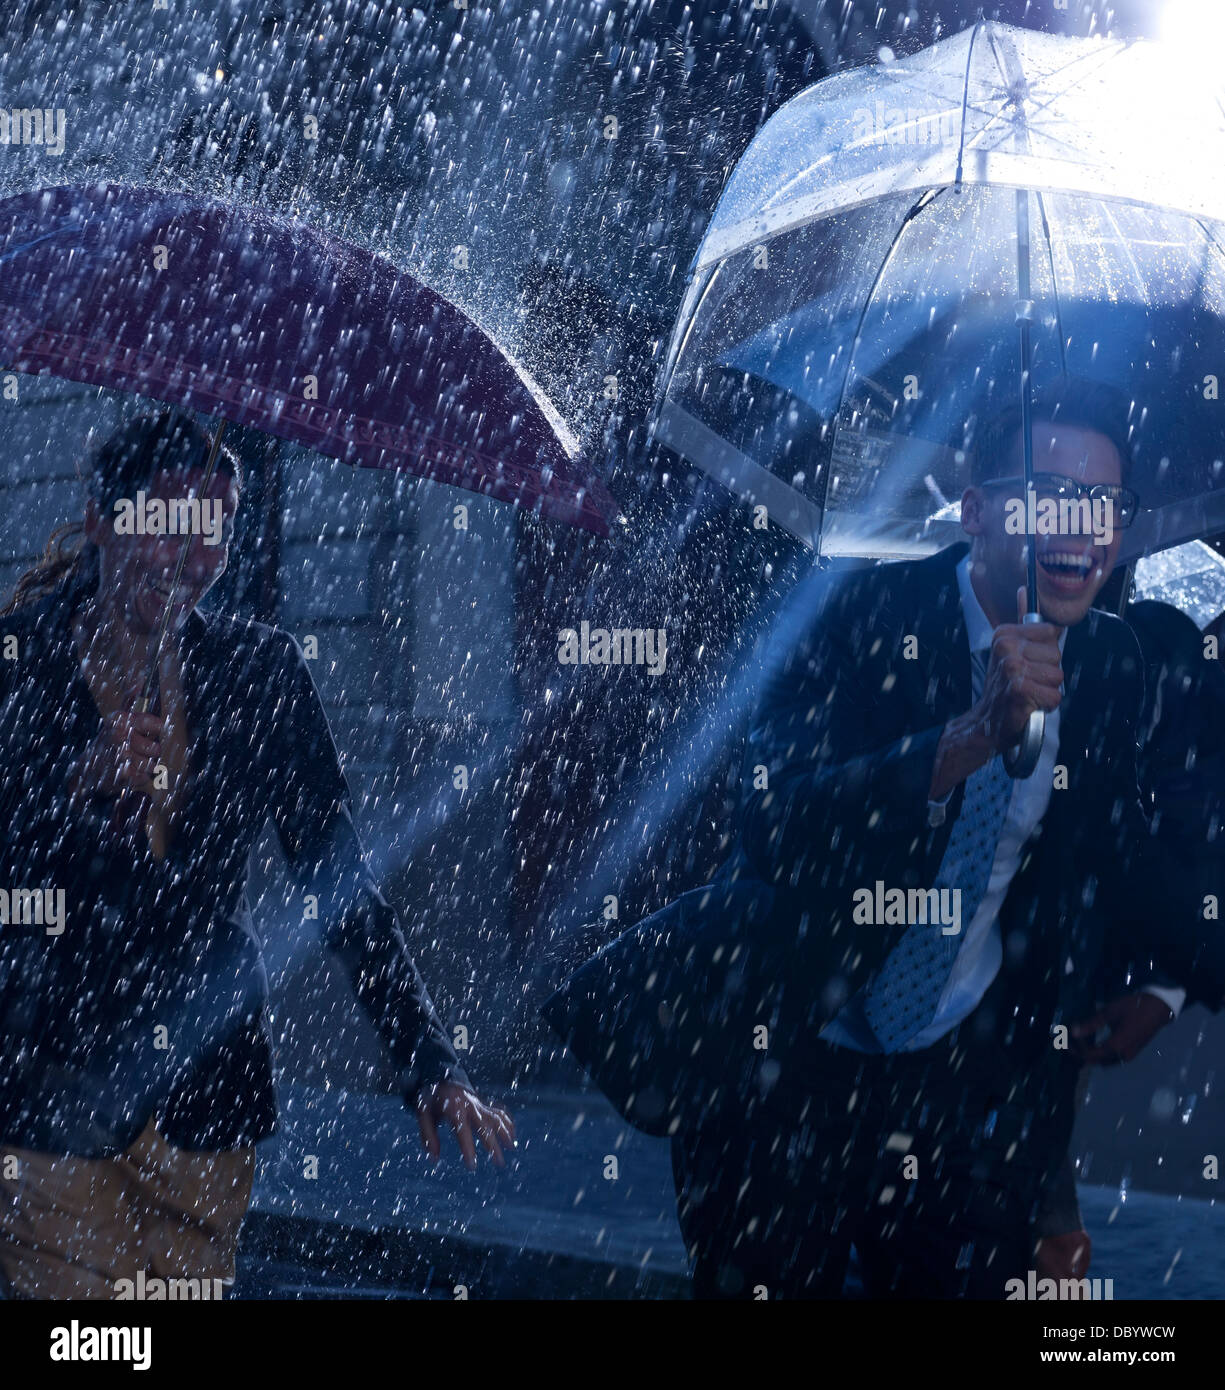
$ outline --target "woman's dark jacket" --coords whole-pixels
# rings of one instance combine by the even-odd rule
[[[7,829],[0,865],[0,889],[64,889],[66,918],[59,936],[38,925],[0,924],[0,1144],[93,1157],[122,1152],[153,1118],[169,1143],[191,1150],[232,1148],[264,1138],[276,1128],[276,1099],[264,1013],[267,979],[247,897],[250,853],[270,818],[301,888],[304,923],[317,914],[323,940],[342,959],[360,1000],[388,1046],[407,1100],[432,1081],[467,1082],[411,957],[395,913],[381,895],[361,855],[349,792],[324,711],[301,649],[291,636],[267,625],[194,612],[181,631],[184,689],[191,740],[191,780],[172,847],[163,862],[154,860],[143,837],[117,835],[103,802],[75,812],[66,797],[69,767],[102,726],[74,650],[71,616],[80,585],[24,607],[0,622],[0,818]]]

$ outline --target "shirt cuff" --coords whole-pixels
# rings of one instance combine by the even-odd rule
[[[1176,1020],[1179,1016],[1187,997],[1185,990],[1177,987],[1166,987],[1150,984],[1142,987],[1141,991],[1153,995],[1165,1003],[1172,1013]]]

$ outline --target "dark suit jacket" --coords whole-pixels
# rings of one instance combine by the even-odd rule
[[[745,763],[738,852],[714,885],[682,898],[633,929],[580,969],[546,1005],[545,1015],[626,1116],[650,1133],[673,1133],[687,1115],[730,1092],[808,1084],[822,1052],[818,1032],[871,977],[906,928],[853,923],[854,890],[875,885],[915,889],[932,885],[965,791],[958,786],[941,824],[930,824],[927,801],[937,745],[946,722],[972,705],[970,659],[955,569],[967,546],[960,544],[923,561],[880,566],[836,577],[816,573],[798,587],[768,657]],[[1189,999],[1218,1009],[1225,994],[1225,939],[1186,880],[1168,874],[1143,812],[1136,779],[1136,727],[1144,690],[1136,638],[1117,618],[1094,611],[1066,636],[1058,763],[1067,770],[1012,882],[1000,918],[1007,981],[1026,1009],[994,1021],[999,1043],[1050,1050],[1052,1025],[1082,1019],[1106,996],[1158,974],[1187,988]],[[764,768],[769,786],[753,787]]]
[[[326,944],[338,954],[399,1069],[409,1099],[425,1082],[466,1079],[414,964],[395,914],[370,876],[353,824],[350,794],[308,665],[291,635],[261,624],[194,612],[183,629],[184,692],[193,739],[193,778],[176,839],[165,861],[155,862],[142,835],[137,843],[114,834],[101,809],[74,812],[67,799],[68,769],[102,723],[74,655],[70,617],[77,594],[71,591],[25,607],[0,622],[0,639],[16,637],[17,659],[0,661],[0,816],[6,828],[0,887],[51,888],[66,892],[66,930],[53,938],[37,927],[0,926],[0,1141],[43,1151],[95,1156],[123,1151],[154,1117],[167,1140],[185,1149],[220,1149],[253,1142],[275,1129],[276,1101],[264,1013],[268,986],[246,890],[251,849],[266,823],[273,822],[302,891],[318,898],[318,925]],[[165,1027],[166,1048],[153,1045],[157,1027]]]

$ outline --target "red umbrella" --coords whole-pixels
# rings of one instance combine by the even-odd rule
[[[575,444],[539,389],[460,309],[382,257],[287,218],[182,194],[108,184],[47,188],[0,200],[0,360],[15,372],[42,373],[139,394],[253,427],[354,465],[403,470],[513,503],[601,535],[619,510],[600,481],[584,469]]]

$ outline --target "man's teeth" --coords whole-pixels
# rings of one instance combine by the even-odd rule
[[[1041,556],[1041,562],[1044,567],[1063,571],[1070,574],[1086,575],[1092,567],[1093,563],[1092,558],[1082,553],[1068,552],[1052,552]]]

